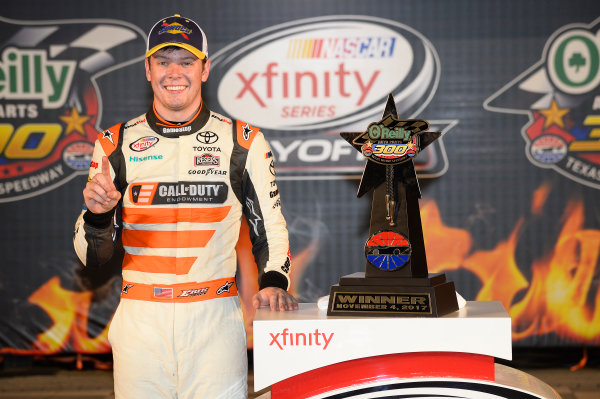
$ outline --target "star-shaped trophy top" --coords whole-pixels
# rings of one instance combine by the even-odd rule
[[[343,132],[339,134],[367,159],[359,187],[357,197],[360,197],[386,181],[386,168],[392,168],[403,182],[420,196],[420,191],[414,166],[413,159],[418,153],[441,136],[441,132],[428,132],[429,124],[426,120],[417,119],[399,120],[393,95],[390,94],[381,120],[370,124],[365,132]]]

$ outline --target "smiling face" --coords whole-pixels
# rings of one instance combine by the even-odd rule
[[[156,110],[163,119],[174,122],[183,122],[189,120],[198,109],[201,103],[201,85],[208,79],[210,64],[210,59],[205,63],[190,52],[182,48],[170,47],[158,51],[145,61],[147,79],[151,84],[154,94],[154,102]]]

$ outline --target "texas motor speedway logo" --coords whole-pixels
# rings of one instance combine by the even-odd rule
[[[250,121],[264,131],[277,163],[277,179],[326,179],[361,175],[364,168],[364,158],[339,136],[339,132],[363,130],[372,122],[380,119],[388,95],[392,93],[397,102],[397,109],[402,118],[411,118],[421,114],[435,95],[441,72],[440,62],[435,48],[424,35],[410,27],[391,20],[366,16],[339,15],[298,20],[274,26],[247,35],[212,55],[211,79],[217,86],[210,86],[212,96],[216,95],[221,112],[240,120]],[[441,175],[446,171],[448,164],[442,140],[438,140],[414,161],[420,177],[432,177]],[[445,133],[456,124],[456,120],[430,121],[431,129]]]
[[[24,21],[0,18],[0,202],[8,202],[32,197],[51,190],[65,183],[78,174],[87,174],[102,113],[101,97],[95,79],[102,75],[138,60],[131,57],[141,53],[144,47],[144,33],[135,26],[112,20],[80,20]]]
[[[530,162],[539,167],[552,169],[572,180],[591,187],[600,189],[600,17],[590,24],[572,24],[565,26],[553,33],[546,43],[540,60],[485,101],[484,108],[490,111],[517,114],[529,115],[529,121],[523,128],[521,132],[526,144],[526,155]]]

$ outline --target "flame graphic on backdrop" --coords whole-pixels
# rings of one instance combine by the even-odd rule
[[[52,326],[37,336],[37,340],[32,344],[31,349],[1,348],[0,353],[18,354],[19,355],[54,354],[64,351],[89,354],[96,353],[107,353],[111,350],[108,340],[108,325],[101,334],[96,337],[89,337],[87,332],[89,309],[92,297],[92,291],[82,292],[75,292],[63,289],[60,285],[60,279],[55,275],[29,297],[29,302],[39,306],[49,315],[53,322]]]
[[[514,256],[522,227],[528,221],[524,217],[518,220],[510,236],[490,250],[479,250],[472,252],[473,238],[467,230],[444,225],[436,201],[429,200],[422,203],[421,214],[430,273],[465,269],[477,276],[482,286],[475,299],[501,301],[512,317],[513,340],[521,340],[531,336],[556,333],[561,339],[593,345],[600,344],[600,289],[593,292],[600,249],[600,230],[584,229],[584,206],[581,200],[570,200],[560,220],[562,229],[550,252],[532,263],[530,282],[522,273]],[[15,354],[55,354],[66,350],[78,353],[109,353],[108,325],[98,337],[89,337],[87,330],[89,310],[93,292],[74,292],[61,288],[59,277],[53,277],[29,297],[29,302],[42,308],[52,319],[54,325],[38,335],[30,349],[0,348],[0,353]],[[251,321],[253,316],[252,297],[258,290],[256,269],[249,240],[245,238],[248,226],[244,223],[237,248],[240,261],[239,289],[248,335],[248,347],[252,347]],[[290,291],[297,293],[298,285],[312,260],[320,250],[319,239],[314,239],[302,250],[292,257],[293,270]],[[543,185],[533,193],[531,215],[539,216],[552,188],[548,185]]]
[[[600,289],[593,293],[594,279],[600,251],[600,230],[583,229],[584,219],[584,207],[581,200],[571,200],[560,219],[562,229],[550,253],[533,263],[531,281],[527,280],[518,267],[515,256],[520,231],[526,219],[521,218],[508,238],[491,250],[469,253],[473,240],[468,232],[443,225],[436,203],[432,201],[426,202],[421,211],[430,273],[463,268],[475,274],[483,284],[475,300],[500,300],[511,315],[514,341],[537,335],[554,333],[565,340],[590,344],[600,344]],[[534,194],[532,205],[532,215],[539,215],[550,190],[550,185],[542,185]],[[514,299],[523,289],[526,294],[519,300]],[[452,242],[448,241],[447,237],[453,237]]]
[[[591,290],[600,248],[600,230],[583,230],[584,214],[583,204],[577,200],[569,204],[562,218],[564,225],[554,248],[548,256],[532,263],[532,281],[525,297],[509,309],[511,316],[520,329],[513,332],[513,339],[521,339],[533,334],[541,335],[553,332],[562,337],[581,342],[600,342],[600,290],[596,291],[592,304],[588,304],[588,297],[594,294]]]

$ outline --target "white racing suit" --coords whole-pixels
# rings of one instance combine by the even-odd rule
[[[235,282],[236,264],[235,248],[243,212],[248,221],[255,259],[261,271],[259,288],[273,286],[288,289],[290,265],[288,234],[275,181],[272,154],[262,133],[246,123],[229,119],[210,111],[202,105],[196,116],[187,123],[175,125],[161,119],[152,107],[148,113],[100,133],[96,142],[88,179],[102,171],[102,156],[108,156],[111,175],[123,198],[114,211],[99,215],[84,210],[76,223],[74,246],[81,261],[88,266],[97,266],[111,259],[114,249],[115,225],[122,228],[121,238],[125,253],[122,267],[123,285],[121,300],[110,326],[109,339],[113,349],[115,390],[116,398],[246,398],[247,394],[246,336]]]

